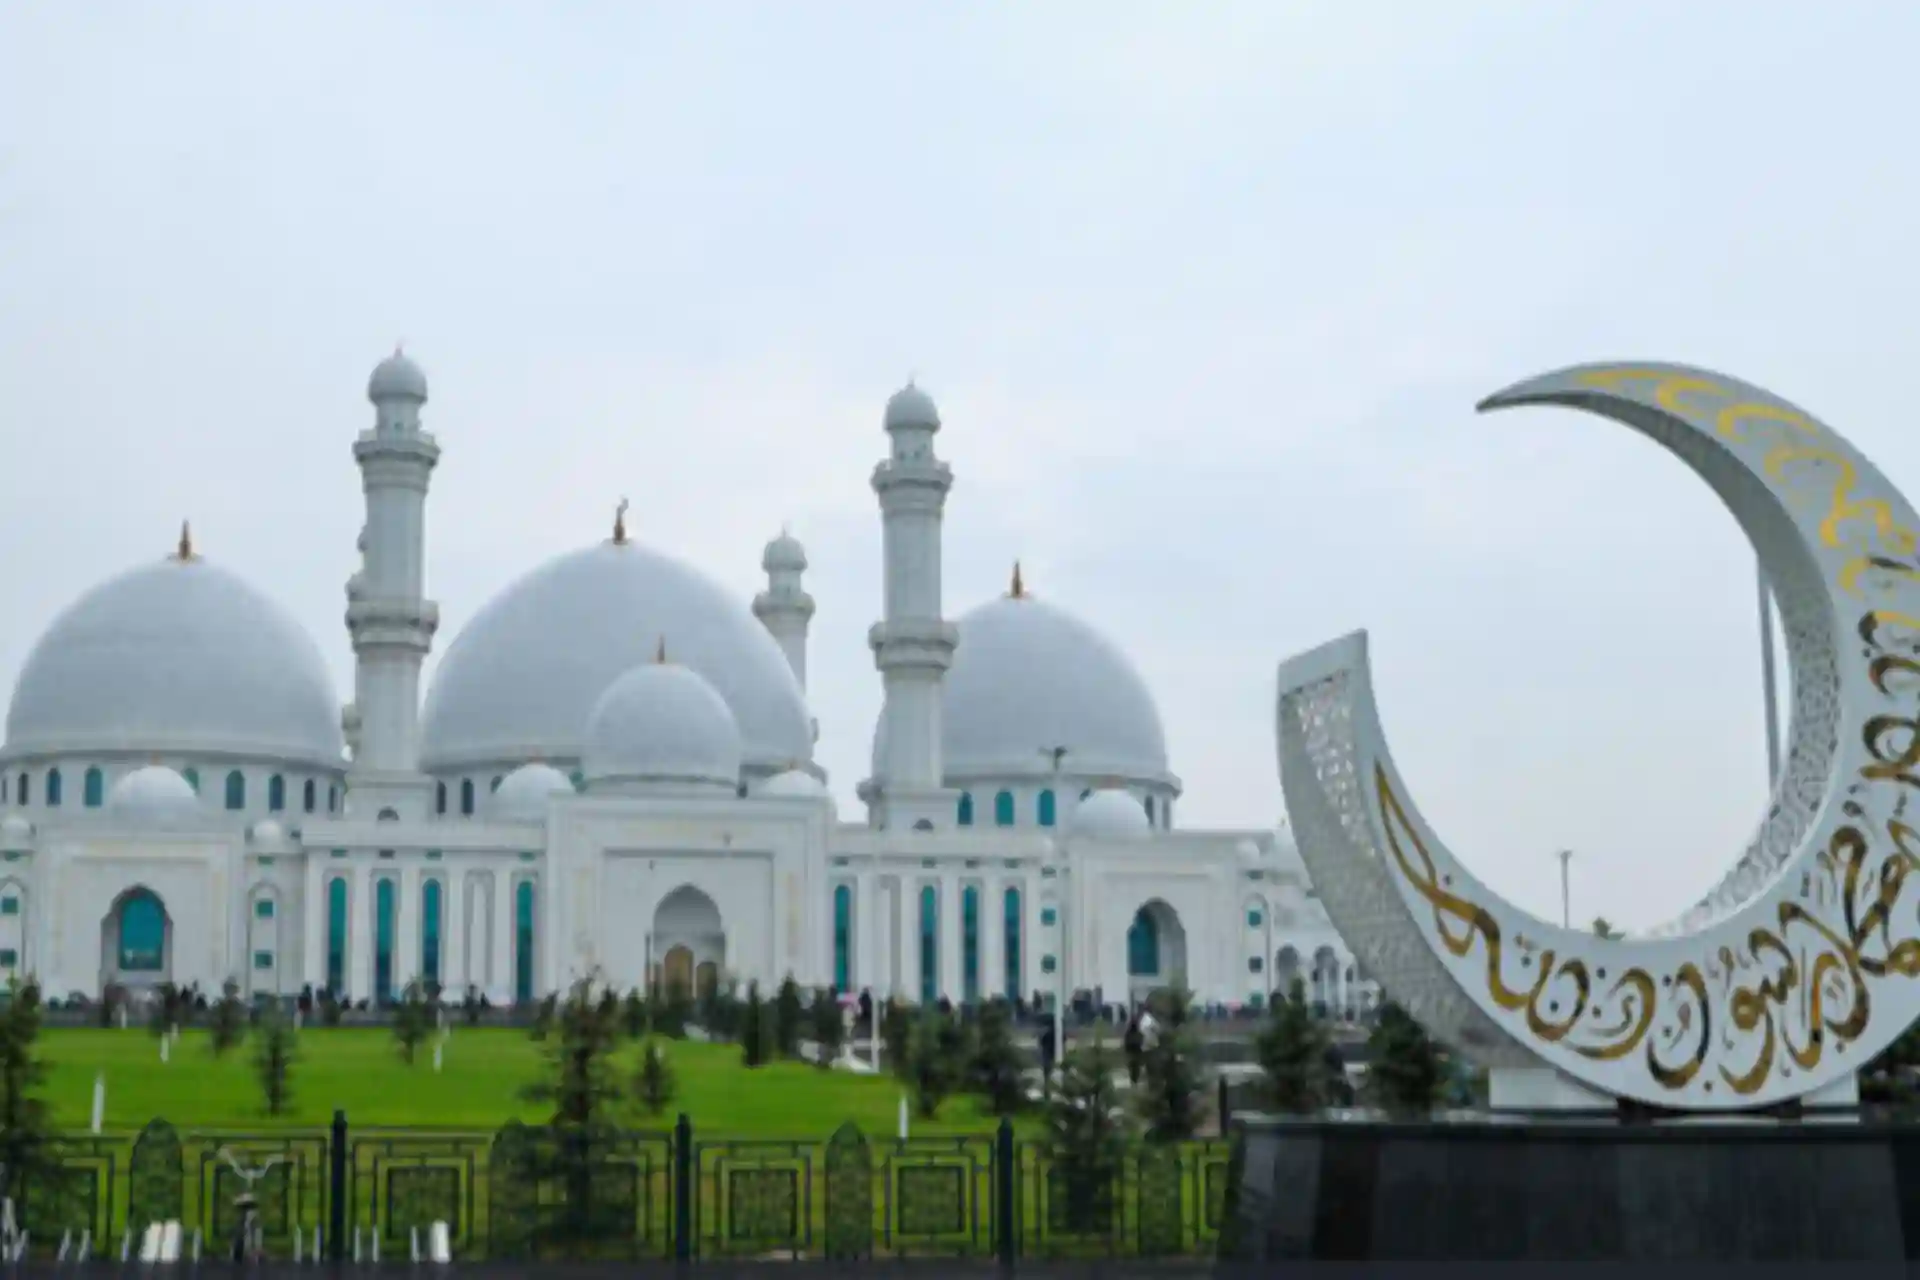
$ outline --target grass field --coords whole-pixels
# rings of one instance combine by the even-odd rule
[[[104,1073],[107,1089],[105,1129],[134,1131],[158,1116],[181,1128],[315,1128],[326,1124],[342,1108],[355,1128],[398,1126],[491,1130],[515,1118],[537,1123],[546,1117],[539,1106],[524,1101],[520,1091],[544,1076],[543,1048],[523,1031],[487,1028],[455,1029],[445,1044],[441,1071],[433,1071],[430,1048],[411,1067],[403,1063],[387,1030],[310,1028],[300,1033],[291,1113],[267,1117],[249,1043],[216,1060],[204,1032],[185,1031],[163,1065],[156,1037],[144,1030],[49,1029],[40,1036],[40,1054],[49,1068],[44,1094],[60,1128],[85,1130],[90,1121],[94,1080]],[[628,1122],[639,1128],[667,1127],[684,1110],[700,1132],[759,1138],[823,1138],[848,1119],[876,1138],[895,1133],[901,1088],[894,1080],[788,1062],[747,1070],[736,1045],[666,1042],[679,1093],[667,1116],[653,1121],[634,1108]],[[971,1097],[953,1097],[932,1121],[913,1120],[913,1134],[987,1133],[995,1123]],[[636,1044],[622,1050],[621,1071],[630,1077],[639,1057]]]

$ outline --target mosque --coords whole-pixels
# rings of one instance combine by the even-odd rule
[[[353,443],[367,508],[344,615],[356,662],[352,700],[342,707],[318,645],[266,594],[198,553],[185,526],[172,555],[136,566],[85,593],[47,628],[17,676],[0,761],[0,971],[37,977],[50,997],[230,979],[254,995],[326,988],[349,1000],[390,1000],[414,979],[524,1002],[595,970],[614,983],[780,980],[922,1000],[1084,992],[1112,1004],[1179,980],[1207,1003],[1258,1004],[1299,976],[1331,1011],[1359,1010],[1375,992],[1328,921],[1284,832],[1178,827],[1183,781],[1171,770],[1155,701],[1126,657],[1094,628],[1022,584],[949,622],[942,599],[942,522],[953,473],[934,451],[941,420],[931,397],[909,384],[885,404],[886,455],[873,472],[884,541],[883,615],[868,636],[885,693],[859,820],[842,820],[813,752],[819,731],[805,693],[811,599],[802,545],[784,533],[765,547],[766,588],[748,604],[693,567],[629,538],[622,508],[607,540],[558,557],[506,586],[447,647],[423,700],[420,676],[437,634],[438,605],[425,597],[427,495],[441,447],[421,423],[429,387],[415,361],[397,351],[369,379],[373,423]]]

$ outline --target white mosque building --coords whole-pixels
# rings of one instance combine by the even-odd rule
[[[1021,585],[949,622],[942,601],[942,521],[953,474],[933,450],[941,419],[930,396],[910,384],[885,405],[889,452],[872,473],[884,534],[884,615],[869,634],[885,694],[859,821],[841,819],[813,753],[818,729],[805,693],[809,619],[803,547],[784,533],[765,548],[766,588],[748,606],[695,568],[628,538],[621,513],[608,540],[558,557],[511,583],[452,640],[423,699],[420,673],[436,637],[438,606],[425,597],[427,496],[441,446],[422,426],[426,377],[397,351],[371,374],[372,426],[353,443],[367,501],[359,567],[345,587],[356,684],[343,710],[319,647],[269,596],[197,553],[184,527],[175,552],[97,585],[51,623],[18,674],[0,764],[0,973],[36,976],[50,997],[169,982],[282,994],[323,987],[352,1000],[390,999],[415,977],[503,1002],[531,1000],[593,970],[624,988],[653,976],[699,984],[784,978],[919,1001],[1088,991],[1113,1004],[1177,980],[1208,1002],[1246,1006],[1302,977],[1332,1011],[1360,1008],[1372,992],[1318,904],[1294,848],[1275,830],[1186,830],[1155,701],[1124,654],[1088,624]]]

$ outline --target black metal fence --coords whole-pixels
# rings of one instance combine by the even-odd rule
[[[670,1130],[579,1133],[511,1123],[494,1133],[351,1128],[342,1112],[327,1130],[183,1131],[156,1119],[137,1134],[61,1138],[31,1175],[16,1178],[16,1215],[38,1255],[85,1238],[94,1258],[137,1253],[141,1234],[153,1223],[177,1222],[208,1256],[220,1256],[238,1228],[236,1198],[251,1191],[270,1256],[404,1259],[444,1222],[456,1259],[698,1259],[930,1257],[997,1259],[1122,1256],[1170,1258],[1211,1255],[1225,1214],[1228,1142],[1131,1143],[1117,1152],[1067,1158],[1003,1121],[994,1133],[900,1139],[869,1137],[849,1122],[825,1140],[762,1140],[704,1136],[683,1115]]]

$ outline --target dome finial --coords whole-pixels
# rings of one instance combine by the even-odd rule
[[[615,545],[625,545],[628,540],[625,518],[630,503],[624,496],[617,505],[612,540]]]
[[[1013,599],[1024,599],[1026,594],[1021,565],[1017,559],[1013,566],[1009,595]]]
[[[183,563],[196,559],[193,547],[189,521],[183,520],[176,549],[176,558]]]

